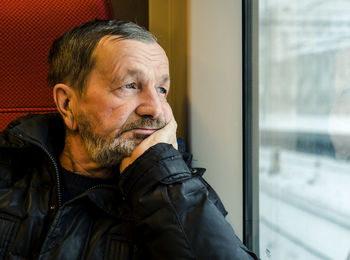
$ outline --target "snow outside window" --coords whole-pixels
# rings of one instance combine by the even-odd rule
[[[285,260],[301,260],[323,259],[350,260],[350,1],[308,0],[260,0],[259,5],[259,193],[259,231],[260,255],[262,259]]]

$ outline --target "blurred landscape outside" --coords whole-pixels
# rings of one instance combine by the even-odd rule
[[[259,161],[260,255],[261,259],[287,260],[322,259],[350,260],[350,1],[326,0],[260,0],[259,5],[259,136],[260,140]]]

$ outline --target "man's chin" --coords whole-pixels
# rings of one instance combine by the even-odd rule
[[[94,158],[94,161],[105,167],[109,167],[117,166],[121,161],[123,159],[130,156],[135,148],[145,139],[150,135],[137,134],[133,134],[132,138],[125,138],[124,136],[120,136],[112,146],[108,149],[97,149],[100,152],[96,153],[96,148],[94,150],[92,158]]]
[[[122,144],[129,146],[130,149],[133,146],[132,150],[134,150],[136,147],[138,145],[150,135],[134,134],[130,137],[128,137],[120,136],[119,139],[120,140]]]
[[[148,135],[138,134],[134,134],[134,138],[135,140],[138,144],[140,143],[148,137],[150,136]]]

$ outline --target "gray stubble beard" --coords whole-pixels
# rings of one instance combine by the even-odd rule
[[[106,168],[112,168],[116,166],[125,158],[131,156],[133,151],[141,141],[149,136],[134,134],[132,138],[128,139],[121,137],[122,134],[127,131],[136,128],[145,128],[143,127],[162,128],[167,124],[163,120],[148,118],[141,118],[134,122],[128,124],[122,127],[115,138],[112,139],[107,136],[100,136],[95,133],[91,124],[82,114],[77,119],[78,131],[84,143],[87,152],[93,161]]]

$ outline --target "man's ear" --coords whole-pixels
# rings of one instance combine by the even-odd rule
[[[75,91],[70,87],[64,84],[56,84],[54,87],[53,91],[53,95],[56,106],[58,111],[61,115],[68,129],[72,130],[72,131],[76,130],[76,123],[73,111],[72,110],[75,99]]]

